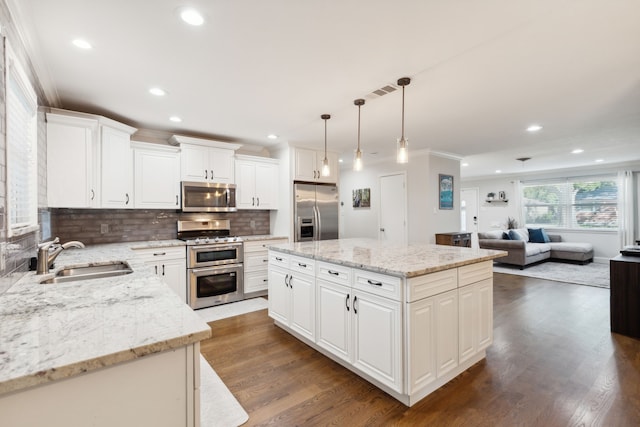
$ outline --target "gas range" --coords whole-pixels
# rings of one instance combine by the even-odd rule
[[[178,231],[177,234],[178,239],[185,241],[187,246],[206,245],[237,243],[242,243],[242,238],[235,236],[230,236],[230,221],[227,219],[215,219],[199,218],[201,219],[182,220],[178,221],[177,226]]]
[[[240,243],[243,242],[242,238],[235,236],[220,237],[218,236],[213,237],[205,236],[200,236],[193,238],[184,238],[178,239],[185,241],[186,245],[189,246],[213,244]]]

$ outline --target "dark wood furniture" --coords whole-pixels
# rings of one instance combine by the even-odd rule
[[[435,234],[436,244],[443,245],[456,246],[467,247],[471,247],[471,233],[467,232],[451,232],[447,233],[439,233]]]
[[[636,338],[640,338],[640,257],[619,255],[610,260],[610,315],[611,331]]]

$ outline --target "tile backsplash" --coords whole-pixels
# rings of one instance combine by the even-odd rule
[[[88,245],[109,243],[141,241],[175,239],[177,235],[177,220],[184,218],[191,218],[195,214],[188,214],[173,210],[85,209],[59,209],[50,209],[51,227],[51,233],[53,237],[58,236],[63,243],[70,240],[78,240]],[[250,235],[262,235],[270,233],[270,216],[268,210],[253,210],[224,213],[206,214],[209,218],[230,219],[231,235],[243,236]]]

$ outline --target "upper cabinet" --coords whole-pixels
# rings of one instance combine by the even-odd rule
[[[337,183],[338,179],[338,154],[331,152],[327,152],[327,158],[329,162],[330,171],[330,175],[325,177],[321,175],[324,157],[324,151],[320,151],[298,148],[294,148],[294,154],[293,158],[294,164],[294,180],[301,181],[328,183]]]
[[[59,114],[47,113],[47,202],[49,207],[86,208],[100,207],[99,182],[99,157],[98,120],[94,118],[73,117]]]
[[[181,149],[181,180],[186,181],[206,182],[221,183],[234,183],[235,179],[234,164],[234,158],[235,152],[241,145],[189,137],[175,135],[168,141],[174,145],[179,145]]]
[[[147,143],[132,142],[134,154],[134,188],[135,200],[134,207],[144,209],[179,209],[180,181],[180,148]]]
[[[46,115],[47,121],[47,195],[49,207],[82,208],[133,208],[133,159],[130,143],[130,137],[137,129],[100,116],[54,109]]]
[[[101,125],[101,208],[134,208],[133,195],[134,191],[133,174],[133,155],[130,138],[136,129],[109,120],[109,124]]]
[[[278,209],[278,187],[277,183],[279,167],[279,161],[276,159],[239,155],[237,155],[235,165],[235,181],[237,188],[236,204],[238,209]]]

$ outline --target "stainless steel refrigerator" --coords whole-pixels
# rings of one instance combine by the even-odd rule
[[[294,183],[294,237],[295,241],[304,241],[338,239],[338,220],[339,216],[338,197],[337,187],[334,185],[316,184]]]

